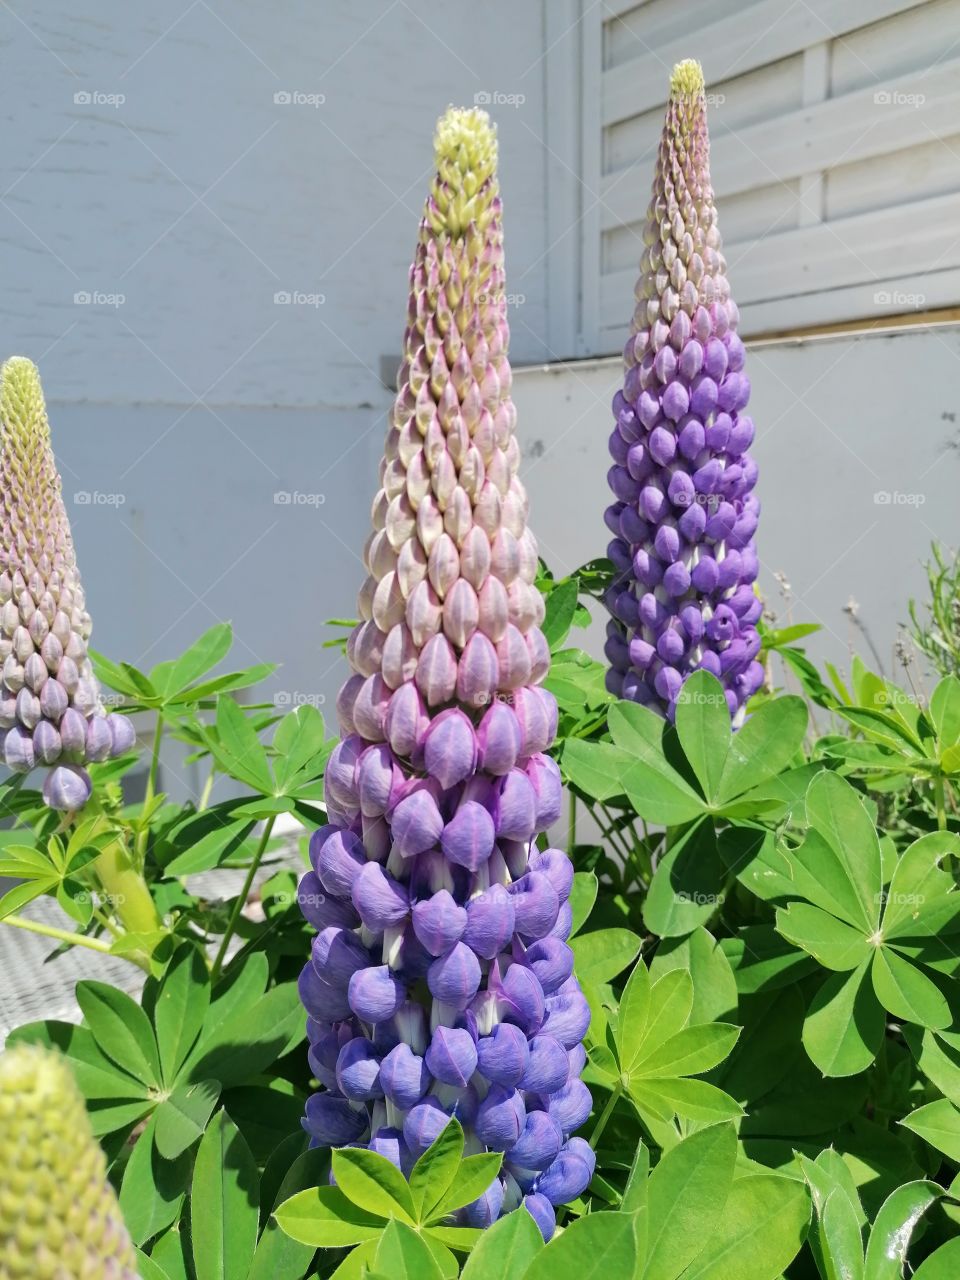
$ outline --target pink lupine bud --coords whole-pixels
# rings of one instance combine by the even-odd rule
[[[62,759],[77,765],[100,761],[130,749],[135,739],[122,717],[114,715],[109,725],[101,707],[99,687],[86,651],[92,624],[86,609],[70,529],[52,449],[44,399],[36,366],[19,356],[6,361],[0,370],[0,636],[3,658],[0,709],[4,730],[3,757],[10,770],[27,772],[37,765],[57,767],[44,784],[45,803],[54,808],[81,808],[91,793],[90,779],[82,768],[60,772]]]
[[[358,605],[361,621],[347,643],[350,676],[336,704],[343,740],[328,763],[325,789],[329,826],[311,839],[312,872],[300,884],[304,915],[323,932],[299,988],[312,1019],[338,1026],[333,1043],[312,1035],[311,1064],[329,1093],[310,1100],[306,1125],[315,1142],[365,1142],[406,1171],[455,1113],[474,1146],[492,1145],[517,1159],[457,1220],[484,1226],[526,1200],[553,1223],[551,1203],[535,1187],[561,1157],[565,1130],[546,1100],[580,1070],[554,1036],[539,1035],[548,1010],[566,1041],[583,1013],[570,994],[571,866],[560,852],[538,853],[533,837],[559,814],[559,771],[547,754],[557,730],[557,701],[539,686],[549,668],[535,540],[527,527],[528,497],[520,481],[510,365],[495,137],[484,112],[450,111],[437,128],[437,174],[425,207],[413,268],[399,387],[386,439]],[[49,684],[35,663],[28,673],[11,645],[8,693],[41,698]],[[529,1122],[521,1090],[528,1075],[533,1102]],[[356,948],[333,941],[359,925]],[[582,1102],[572,1094],[556,1103],[566,1113]]]

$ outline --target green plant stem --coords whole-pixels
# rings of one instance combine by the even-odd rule
[[[88,937],[39,922],[14,914],[4,916],[2,923],[60,941],[79,946],[102,953],[110,953],[111,948],[110,944],[100,939]]]
[[[270,838],[276,819],[275,815],[267,819],[260,841],[249,868],[240,893],[235,901],[211,971],[211,982],[215,983],[220,975],[228,946],[233,935],[243,907],[247,900],[257,871]]]
[[[143,805],[143,815],[146,816],[156,794],[161,749],[164,727],[163,713],[158,712]],[[149,834],[149,824],[144,821],[136,840],[136,854],[142,865],[145,858]]]
[[[207,808],[214,783],[215,777],[215,769],[211,768],[204,785],[198,804],[198,812],[204,812]]]
[[[94,869],[106,896],[110,908],[129,933],[152,933],[163,927],[150,891],[121,838],[117,835],[94,862]]]
[[[612,1092],[610,1097],[591,1134],[588,1145],[595,1150],[600,1138],[622,1095],[624,1087],[622,1081],[618,1081]]]
[[[568,852],[572,857],[576,842],[576,824],[577,804],[575,792],[571,789],[569,793],[569,815],[568,838]]]
[[[934,796],[937,815],[938,829],[942,831],[947,829],[947,825],[943,776],[939,772],[935,775],[934,782]]]

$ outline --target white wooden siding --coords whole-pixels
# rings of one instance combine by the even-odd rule
[[[960,0],[761,0],[733,5],[727,0],[640,0],[581,0],[582,212],[580,355],[618,351],[629,326],[646,212],[671,67],[685,56],[701,60],[707,81],[713,181],[732,288],[748,336],[960,304]]]

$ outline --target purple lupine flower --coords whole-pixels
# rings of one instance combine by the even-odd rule
[[[755,431],[745,410],[751,389],[744,367],[744,346],[736,331],[739,313],[730,295],[711,184],[703,75],[698,63],[686,60],[675,68],[658,156],[631,333],[624,349],[625,380],[612,405],[617,422],[609,443],[613,464],[607,477],[616,499],[604,515],[613,539],[607,550],[617,575],[606,599],[612,617],[607,629],[608,687],[612,693],[672,716],[684,679],[699,668],[720,679],[735,726],[742,722],[745,703],[762,683],[757,626],[762,607],[753,587],[759,568],[753,538],[758,522],[757,465],[747,452]]]
[[[578,1187],[585,1165],[568,1154],[569,1139],[589,1110],[589,1093],[578,1077],[586,1058],[575,1054],[590,1014],[572,972],[570,892],[574,871],[565,853],[533,843],[560,812],[560,774],[547,754],[557,728],[557,703],[542,687],[550,652],[542,633],[543,601],[534,585],[538,559],[521,482],[509,362],[495,135],[484,112],[451,110],[440,123],[437,138],[438,173],[427,202],[413,268],[404,357],[365,559],[369,575],[359,596],[361,618],[346,647],[352,671],[337,701],[342,737],[327,765],[324,790],[330,824],[314,833],[300,894],[306,918],[320,930],[299,988],[310,1017],[310,1066],[325,1090],[309,1102],[305,1124],[315,1143],[365,1142],[406,1171],[455,1115],[473,1148],[504,1152],[504,1173],[456,1220],[481,1227],[525,1203],[546,1235],[554,1229],[552,1202],[538,1187]]]
[[[86,607],[55,459],[38,371],[30,360],[14,356],[0,368],[0,664],[0,746],[3,762],[12,771],[25,773],[38,766],[48,769],[42,792],[48,806],[68,812],[82,808],[91,794],[91,782],[84,765],[130,751],[136,739],[130,719],[115,713],[105,714],[87,648],[92,626]]]

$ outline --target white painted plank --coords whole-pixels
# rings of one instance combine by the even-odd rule
[[[735,132],[724,132],[722,110],[715,113],[711,146],[711,172],[718,199],[775,182],[786,182],[796,177],[926,143],[943,132],[945,122],[960,118],[960,56],[927,71],[826,101]],[[604,180],[602,222],[605,229],[642,218],[649,196],[652,168],[646,164],[636,166],[637,172],[609,174]],[[877,94],[889,96],[889,101],[876,101]],[[920,95],[924,101],[915,104],[912,96]]]
[[[546,210],[547,344],[551,360],[571,357],[577,352],[581,238],[579,220],[581,206],[580,189],[575,176],[580,168],[581,71],[583,66],[579,25],[582,15],[581,0],[555,0],[544,6],[546,52],[545,56]]]
[[[600,8],[586,0],[581,0],[583,15],[581,23],[582,67],[581,90],[581,175],[580,196],[582,204],[581,221],[581,283],[580,334],[577,355],[586,356],[594,352],[599,326],[600,283],[602,275],[601,182],[602,131],[600,105],[600,64],[602,45],[602,18]]]
[[[708,84],[715,84],[800,51],[827,38],[841,37],[852,31],[929,2],[925,0],[845,0],[841,6],[834,0],[804,0],[785,9],[784,0],[763,0],[751,6],[738,9],[735,19],[725,18],[699,30],[693,38],[684,35],[603,73],[602,108],[604,125],[630,117],[664,102],[670,68],[685,57],[699,56]]]

